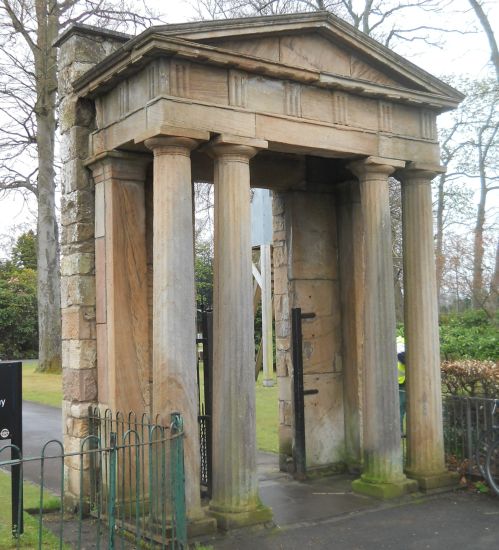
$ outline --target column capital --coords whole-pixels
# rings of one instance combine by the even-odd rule
[[[268,142],[265,140],[223,134],[218,136],[204,147],[206,153],[214,159],[218,159],[229,156],[234,160],[248,162],[251,158],[257,154],[259,150],[268,148]]]
[[[359,178],[369,178],[369,176],[380,176],[389,177],[396,169],[405,167],[405,162],[395,159],[390,159],[378,157],[368,157],[368,158],[351,162],[346,166],[353,174]]]
[[[144,143],[146,147],[152,150],[155,157],[163,155],[179,155],[189,157],[192,150],[199,146],[200,141],[193,139],[184,137],[162,136],[147,139]]]
[[[405,184],[429,184],[438,175],[446,172],[446,167],[440,165],[420,164],[422,163],[409,162],[405,169],[397,170],[397,177]]]
[[[125,152],[113,150],[104,152],[85,160],[84,165],[91,170],[96,183],[105,179],[111,178],[130,181],[142,181],[145,179],[147,168],[151,163],[150,155],[143,153],[139,153]]]

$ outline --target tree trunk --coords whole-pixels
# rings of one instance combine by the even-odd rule
[[[484,249],[483,238],[485,219],[485,210],[487,190],[486,181],[482,159],[480,159],[480,199],[477,210],[477,214],[474,235],[473,260],[472,298],[472,307],[476,309],[483,306],[483,296],[484,292],[483,285],[483,263]]]
[[[37,32],[37,41],[38,51],[35,55],[35,69],[37,92],[37,101],[35,110],[37,127],[38,165],[38,220],[37,224],[38,236],[38,312],[39,334],[39,371],[61,371],[61,339],[60,288],[58,234],[55,200],[54,142],[56,125],[57,53],[52,45],[58,34],[58,19],[57,6],[55,0],[36,0]]]
[[[495,313],[499,308],[499,241],[496,246],[495,266],[493,275],[490,284],[489,299],[489,303],[490,311],[493,317]]]

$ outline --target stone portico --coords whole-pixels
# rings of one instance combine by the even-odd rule
[[[175,409],[184,416],[187,513],[192,522],[202,517],[199,489],[192,181],[212,182],[215,187],[213,494],[209,509],[222,529],[269,520],[271,514],[259,502],[256,469],[254,361],[250,229],[250,187],[270,188],[273,193],[274,253],[274,292],[279,410],[280,466],[286,469],[293,451],[292,361],[290,315],[293,306],[316,315],[303,323],[304,385],[320,392],[305,398],[307,467],[316,468],[362,467],[353,489],[379,497],[397,496],[421,487],[427,489],[450,483],[444,464],[440,392],[438,326],[432,233],[431,180],[440,171],[436,115],[459,105],[460,93],[329,14],[317,13],[153,27],[134,37],[85,26],[74,26],[59,38],[63,187],[62,293],[65,442],[74,449],[85,434],[86,407],[93,402],[121,411],[148,411],[165,419]],[[408,464],[403,472],[396,368],[395,317],[388,178],[394,175],[402,184],[408,408],[407,432]],[[67,479],[77,488],[78,470],[67,464]]]

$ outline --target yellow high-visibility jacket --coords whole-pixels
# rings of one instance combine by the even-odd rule
[[[398,374],[398,384],[401,385],[405,383],[406,374],[405,365],[399,361],[397,362]],[[396,340],[397,346],[397,354],[405,351],[405,342],[404,337],[398,336]]]

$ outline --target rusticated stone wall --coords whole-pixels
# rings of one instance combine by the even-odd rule
[[[95,109],[92,101],[78,98],[73,92],[71,83],[122,44],[126,38],[115,33],[94,33],[86,34],[75,28],[59,39],[59,93],[61,100],[59,111],[61,138],[62,184],[61,217],[62,232],[61,241],[61,285],[63,372],[63,433],[66,452],[79,450],[82,441],[88,433],[88,406],[97,402],[97,383],[96,314],[94,220],[94,192],[92,178],[83,161],[88,157],[89,134],[94,130]],[[66,459],[65,472],[69,496],[79,495],[79,457]]]

